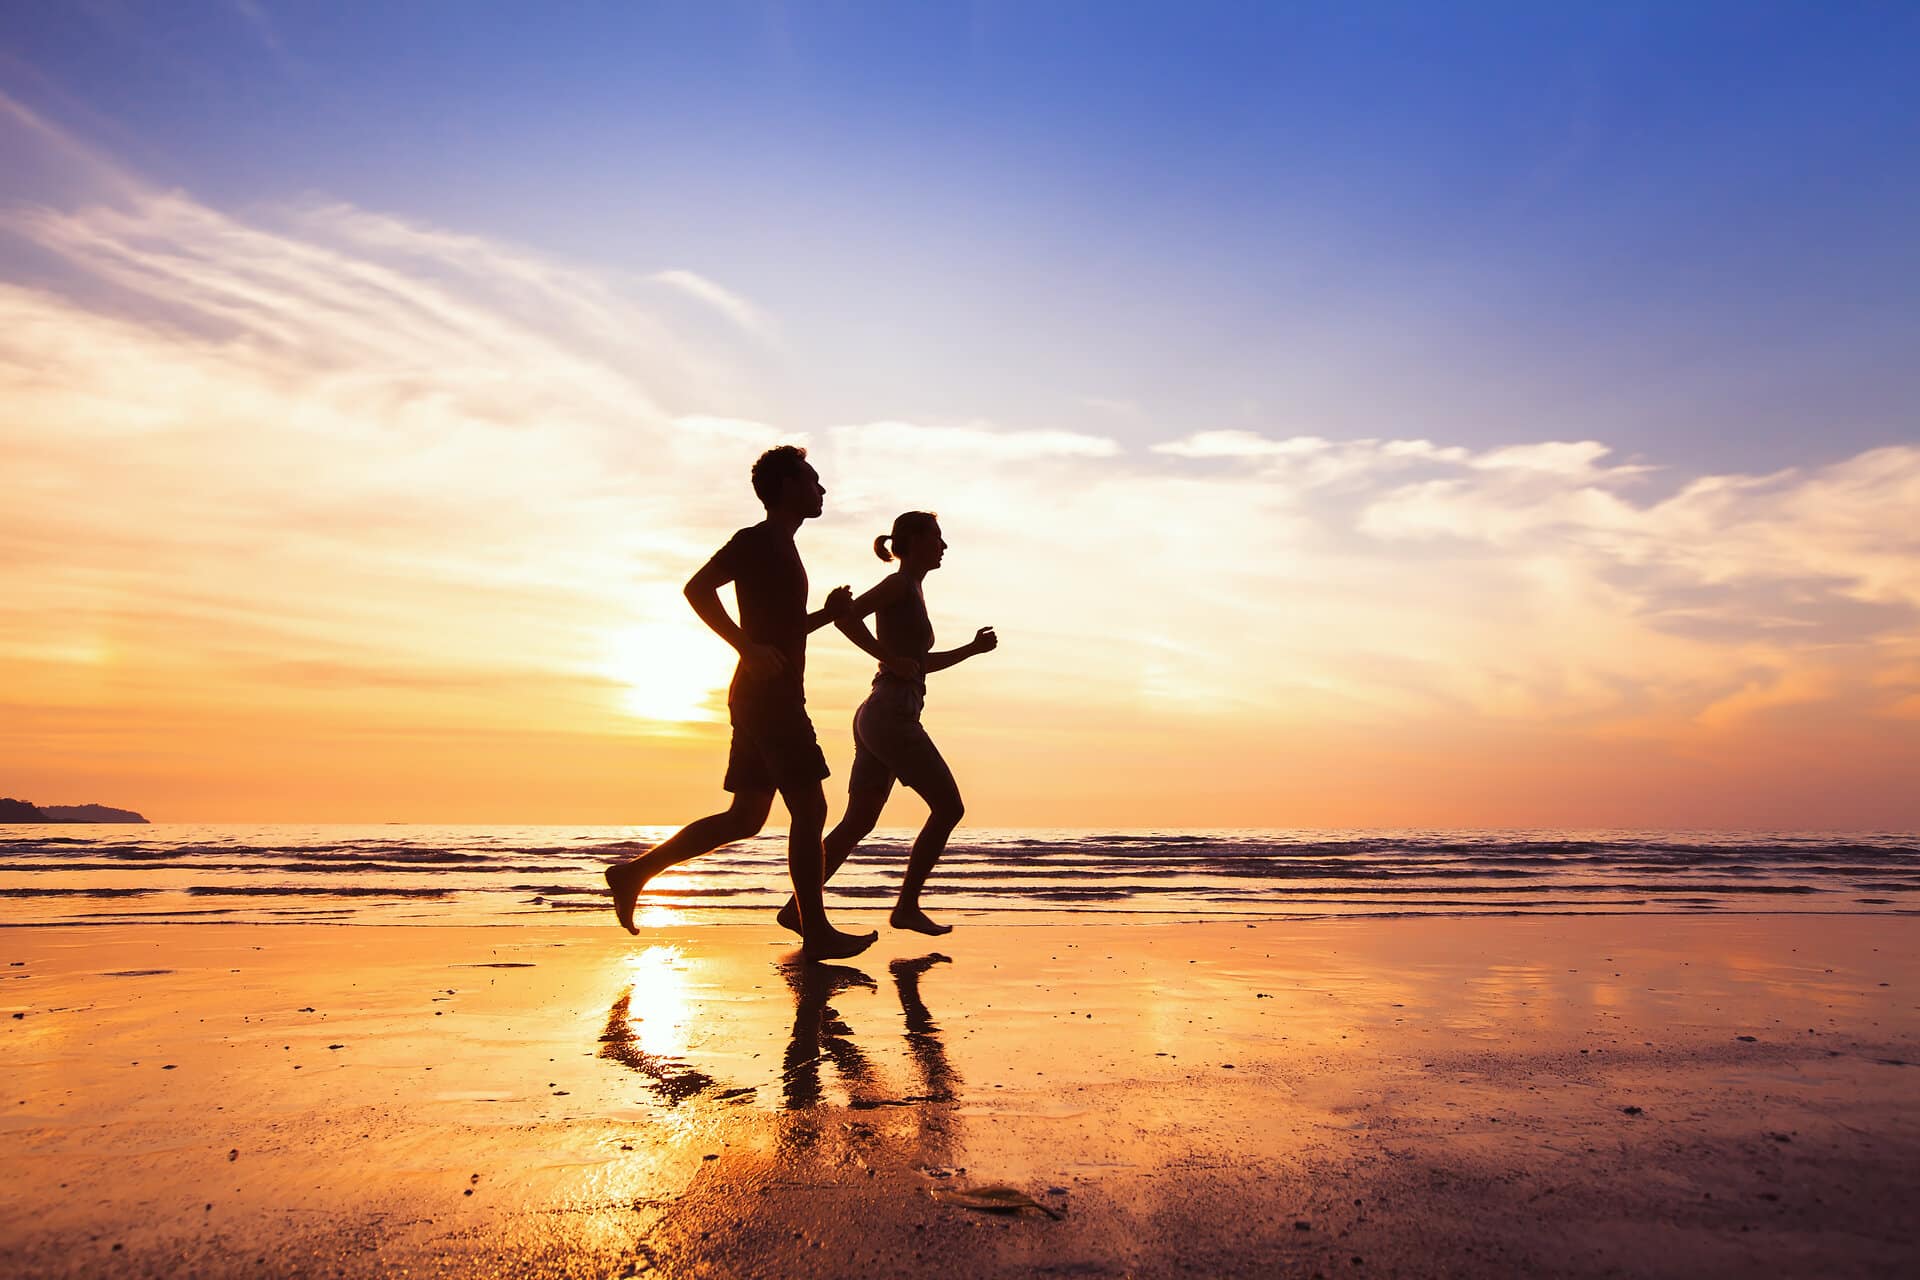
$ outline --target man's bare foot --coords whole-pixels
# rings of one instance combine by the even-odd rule
[[[777,914],[777,921],[782,927],[795,934],[804,937],[804,929],[795,898],[790,897]]]
[[[877,941],[877,931],[858,935],[828,929],[803,940],[802,955],[809,961],[844,959],[860,954]]]
[[[637,934],[638,930],[633,917],[638,896],[655,872],[643,857],[607,867],[605,877],[612,898],[619,924],[631,934]]]
[[[776,966],[794,992],[803,999],[815,1001],[830,999],[854,986],[877,990],[877,984],[871,976],[852,966],[808,961],[802,950],[782,955]]]
[[[893,928],[913,931],[932,936],[940,936],[951,933],[953,926],[937,924],[930,919],[917,907],[896,906],[890,916],[890,924]]]

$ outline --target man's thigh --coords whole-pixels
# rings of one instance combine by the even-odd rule
[[[821,782],[831,774],[811,721],[802,704],[736,708],[733,719],[733,743],[730,749],[727,789],[738,794],[742,789],[778,791],[790,804],[806,787],[819,794]]]

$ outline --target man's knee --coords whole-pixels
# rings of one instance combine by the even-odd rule
[[[728,825],[728,834],[731,840],[744,840],[757,835],[763,828],[770,814],[772,793],[736,793],[732,807],[723,815]]]
[[[791,820],[795,826],[823,826],[827,815],[827,806],[823,789],[816,785],[810,788],[793,788],[783,794]]]
[[[957,826],[963,818],[965,813],[964,801],[956,791],[950,795],[939,798],[931,804],[931,817],[935,821],[948,826]]]

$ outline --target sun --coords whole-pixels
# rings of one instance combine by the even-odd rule
[[[718,719],[712,708],[713,695],[730,682],[734,655],[724,643],[696,626],[652,623],[633,626],[610,634],[606,641],[606,659],[601,671],[623,687],[618,700],[625,711],[639,718],[664,722],[697,723]]]

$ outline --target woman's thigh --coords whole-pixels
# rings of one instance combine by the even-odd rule
[[[857,748],[856,769],[860,753],[872,757],[871,774],[877,774],[880,767],[918,793],[931,807],[958,806],[959,792],[951,770],[918,717],[892,702],[870,700],[862,707],[855,724]]]
[[[957,808],[960,803],[960,794],[954,777],[937,746],[924,728],[916,722],[911,733],[904,734],[892,766],[900,781],[915,791],[933,808]]]

